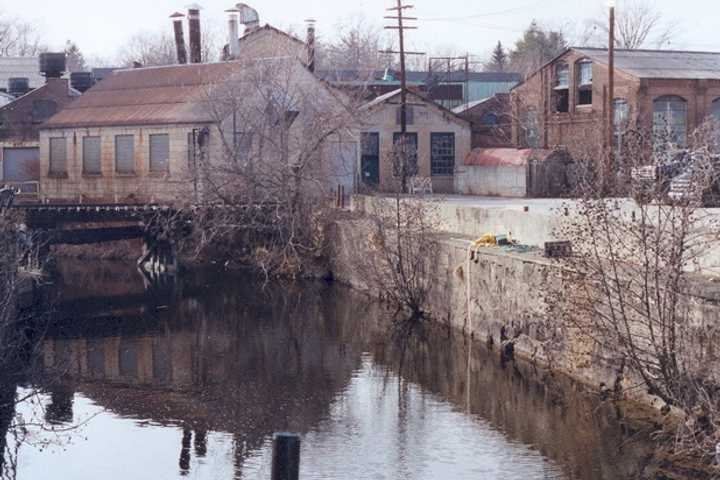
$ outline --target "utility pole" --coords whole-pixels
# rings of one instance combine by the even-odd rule
[[[614,78],[615,74],[614,69],[615,25],[615,0],[608,0],[609,12],[609,20],[608,61],[608,70],[607,127],[607,164],[605,170],[606,189],[611,186],[610,182],[614,175],[613,169],[614,159],[614,135],[615,131],[614,90]]]
[[[409,26],[404,22],[417,20],[417,18],[404,16],[404,11],[415,7],[412,5],[403,5],[402,0],[397,0],[396,6],[387,8],[387,11],[396,12],[396,16],[385,16],[384,19],[397,20],[397,25],[387,26],[384,29],[397,30],[399,35],[399,52],[389,51],[385,51],[381,53],[398,53],[400,57],[401,102],[400,107],[401,138],[403,143],[404,150],[407,150],[407,89],[405,56],[408,54],[422,54],[418,52],[405,52],[404,34],[405,30],[417,29],[417,26]],[[408,170],[406,152],[403,152],[403,159],[400,172],[402,185],[402,192],[406,194],[407,188],[407,182]]]

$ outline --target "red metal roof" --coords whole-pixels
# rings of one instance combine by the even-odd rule
[[[211,64],[193,64],[143,68],[116,71],[88,91],[74,102],[45,123],[44,128],[65,128],[107,126],[155,125],[187,123],[208,123],[214,121],[205,103],[208,86],[217,83],[228,76],[239,72],[242,68],[242,62],[224,62]]]
[[[525,166],[531,158],[539,161],[543,161],[549,157],[553,152],[552,150],[532,149],[498,148],[475,148],[465,158],[464,165],[469,166],[484,166],[488,167],[499,166]]]

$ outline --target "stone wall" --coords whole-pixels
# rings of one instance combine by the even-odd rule
[[[581,382],[597,388],[602,384],[611,385],[615,382],[617,365],[613,364],[611,353],[577,338],[565,338],[557,325],[545,313],[545,296],[549,289],[560,287],[558,265],[536,253],[509,253],[499,248],[483,248],[474,253],[475,261],[470,260],[470,239],[461,235],[441,234],[436,255],[432,258],[430,270],[434,273],[429,299],[430,313],[435,320],[449,324],[457,330],[467,332],[498,349],[502,349],[511,344],[515,355],[543,367],[551,367],[567,374]],[[333,226],[331,234],[332,241],[331,264],[334,276],[338,281],[372,293],[372,284],[361,265],[379,253],[371,248],[372,219],[358,218],[340,221]],[[720,338],[720,308],[718,304],[718,288],[709,282],[703,281],[704,288],[693,289],[692,309],[696,313],[693,327],[696,332],[696,364],[706,364]],[[633,395],[644,396],[644,392],[634,389]],[[625,386],[630,387],[634,380],[626,378]]]

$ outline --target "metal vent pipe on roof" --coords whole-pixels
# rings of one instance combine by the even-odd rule
[[[201,39],[200,16],[200,11],[201,7],[196,4],[188,6],[189,39],[190,49],[190,63],[202,63]]]
[[[181,13],[177,12],[170,16],[173,22],[174,36],[176,48],[177,62],[180,64],[187,64],[187,52],[184,37],[184,30],[182,21],[185,16]]]
[[[240,46],[239,37],[239,11],[236,7],[225,11],[228,13],[228,59],[234,59],[238,58]]]
[[[307,46],[307,67],[310,72],[315,72],[315,49],[316,39],[315,20],[313,19],[306,20],[307,28],[307,36],[306,40]]]

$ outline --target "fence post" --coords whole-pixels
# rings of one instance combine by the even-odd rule
[[[273,439],[272,479],[273,480],[299,480],[300,451],[300,439],[299,435],[288,433],[275,433]]]

